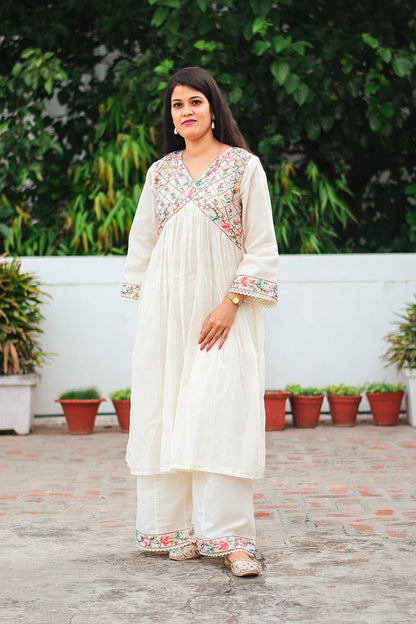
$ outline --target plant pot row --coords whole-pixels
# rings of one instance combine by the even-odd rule
[[[61,404],[68,427],[69,433],[79,435],[92,433],[94,429],[95,421],[100,403],[107,399],[102,398],[97,399],[56,399],[57,402]],[[128,433],[130,421],[130,399],[113,399],[112,401],[115,409],[121,431]]]
[[[296,395],[284,390],[280,391],[268,391],[265,395],[266,430],[282,430],[285,426],[286,401],[288,397],[291,405],[293,425],[298,428],[313,428],[317,426],[319,421],[324,394],[312,396],[300,394]],[[404,391],[396,392],[367,392],[366,395],[369,402],[375,425],[382,426],[393,426],[397,424]],[[327,395],[332,422],[336,426],[344,427],[355,426],[359,407],[362,397],[361,395],[349,396]]]

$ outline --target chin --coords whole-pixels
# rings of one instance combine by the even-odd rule
[[[207,135],[211,130],[210,126],[209,128],[205,130],[201,130],[201,128],[196,128],[191,127],[187,128],[181,129],[181,135],[186,141],[186,139],[193,140],[197,140],[202,138]]]

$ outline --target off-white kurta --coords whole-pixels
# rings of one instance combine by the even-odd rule
[[[132,363],[131,421],[126,460],[133,475],[153,474],[175,470],[205,471],[249,478],[260,478],[264,471],[264,332],[262,306],[274,306],[277,301],[277,249],[266,177],[257,157],[239,148],[230,148],[221,154],[195,182],[183,164],[181,152],[170,153],[150,167],[130,234],[122,295],[129,299],[139,299]],[[218,350],[218,343],[209,351],[201,351],[198,342],[203,322],[209,313],[220,304],[229,291],[248,295],[237,311],[233,325],[222,349]]]

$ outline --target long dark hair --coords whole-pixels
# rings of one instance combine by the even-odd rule
[[[237,123],[234,119],[228,104],[214,79],[207,71],[200,67],[187,67],[175,73],[168,82],[164,96],[163,136],[162,155],[185,148],[185,140],[178,134],[174,135],[174,126],[171,115],[171,98],[174,88],[178,85],[186,86],[202,93],[208,99],[212,112],[215,117],[215,127],[212,134],[218,141],[235,147],[239,147],[250,151],[248,146],[238,127]]]

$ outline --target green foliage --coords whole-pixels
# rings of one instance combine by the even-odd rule
[[[363,390],[363,386],[349,386],[342,384],[336,385],[332,385],[328,386],[325,390],[328,395],[341,396],[359,396]]]
[[[377,11],[359,3],[295,0],[251,0],[247,3],[236,0],[148,0],[140,3],[129,0],[116,6],[109,0],[43,4],[20,0],[0,6],[0,34],[2,90],[9,82],[14,90],[25,83],[24,98],[40,107],[51,92],[66,111],[59,117],[36,114],[35,127],[43,138],[43,147],[37,133],[34,144],[22,148],[18,168],[7,170],[11,184],[4,186],[9,204],[1,203],[0,224],[11,229],[12,237],[2,243],[13,253],[123,253],[132,209],[143,182],[141,169],[130,163],[128,171],[117,169],[116,159],[129,140],[139,144],[144,163],[153,157],[159,127],[163,90],[172,72],[187,65],[202,65],[217,78],[253,151],[261,155],[269,180],[278,239],[282,252],[386,251],[416,251],[416,136],[412,114],[416,89],[416,20],[412,4],[395,0],[377,5]],[[109,197],[109,181],[96,170],[100,159],[114,171],[114,196]],[[0,109],[0,126],[15,106],[8,95]],[[19,186],[19,174],[30,169],[30,185]],[[25,158],[26,150],[43,150],[43,157]],[[21,53],[29,48],[37,52],[23,59]],[[8,189],[17,188],[20,194],[10,198]],[[114,111],[122,111],[118,122],[111,118]],[[10,233],[0,226],[0,237]],[[96,130],[106,124],[101,137]]]
[[[131,398],[131,391],[130,387],[125,389],[115,391],[112,393],[110,395],[111,400],[115,401],[122,400],[130,400]]]
[[[297,384],[296,384],[286,386],[286,390],[292,394],[298,396],[320,396],[324,394],[324,390],[320,388],[310,387],[303,387]]]
[[[4,238],[4,250],[18,254],[39,249],[44,252],[55,252],[58,235],[56,232],[49,232],[48,227],[51,221],[56,225],[56,215],[51,216],[48,207],[41,205],[41,201],[46,194],[51,200],[55,194],[53,188],[57,183],[53,178],[53,171],[48,168],[45,158],[48,153],[55,156],[63,151],[53,128],[48,122],[46,110],[46,101],[52,94],[55,84],[66,79],[66,74],[62,69],[60,63],[51,52],[43,53],[40,49],[28,48],[21,53],[20,59],[13,66],[9,75],[0,75],[0,96],[4,106],[0,113],[0,159],[2,163],[0,170],[0,222],[0,233]],[[28,249],[26,241],[22,246],[22,238],[32,239]],[[46,245],[46,241],[54,239],[54,245]]]
[[[44,331],[39,327],[43,317],[40,311],[44,299],[46,295],[40,288],[40,283],[33,274],[21,272],[21,264],[19,260],[15,259],[9,263],[4,260],[0,264],[0,355],[1,361],[0,374],[27,374],[35,372],[36,367],[46,360],[49,354],[44,353],[41,348],[38,337]]]
[[[416,302],[407,304],[403,313],[397,315],[401,320],[396,323],[396,329],[388,333],[385,339],[390,345],[383,357],[389,364],[396,366],[397,372],[407,366],[409,369],[416,368]]]
[[[331,183],[325,175],[321,174],[315,163],[311,162],[307,163],[304,172],[299,172],[300,178],[299,183],[295,183],[295,169],[292,163],[288,161],[283,161],[280,168],[274,174],[274,179],[270,186],[277,240],[280,247],[289,253],[338,252],[336,226],[341,225],[344,229],[348,222],[355,220],[346,202],[341,196],[350,193],[342,175]]]
[[[365,388],[367,393],[385,393],[400,392],[405,391],[405,387],[402,383],[395,384],[383,382],[374,382],[372,383],[368,383]]]
[[[114,98],[110,98],[102,109],[102,122],[98,128],[95,141],[91,146],[92,157],[77,165],[73,174],[73,187],[77,194],[68,211],[66,226],[73,236],[69,248],[76,253],[96,254],[109,253],[122,253],[126,248],[131,225],[143,186],[147,169],[156,155],[150,136],[143,125],[137,125],[125,116],[117,117],[117,124],[111,117],[117,107],[117,103]],[[117,133],[117,126],[121,126],[121,131]]]
[[[100,399],[100,394],[98,390],[94,387],[90,387],[85,389],[77,389],[69,390],[65,392],[60,395],[59,400],[85,400]]]

